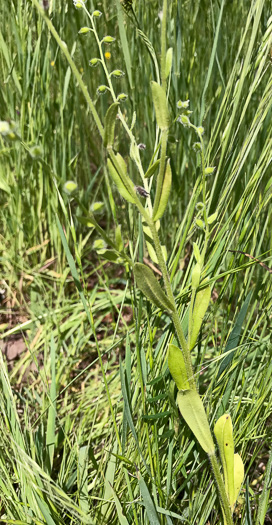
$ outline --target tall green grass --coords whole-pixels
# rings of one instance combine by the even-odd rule
[[[79,85],[57,45],[32,3],[8,0],[1,4],[0,64],[2,83],[0,98],[1,120],[15,120],[21,140],[0,139],[1,238],[2,296],[1,314],[2,346],[18,337],[25,339],[26,351],[11,367],[1,358],[1,446],[0,450],[1,518],[2,523],[108,523],[223,524],[208,461],[178,413],[175,388],[167,367],[168,344],[174,340],[173,326],[168,317],[149,304],[136,289],[128,265],[112,264],[94,249],[94,242],[105,235],[113,242],[117,224],[121,224],[122,239],[128,255],[134,262],[149,257],[137,213],[120,196],[108,177],[103,147]],[[268,524],[271,505],[271,273],[247,254],[271,267],[271,100],[272,83],[270,53],[272,44],[271,3],[263,0],[205,2],[171,2],[167,30],[168,47],[173,47],[173,65],[168,100],[174,120],[178,100],[190,99],[191,122],[203,125],[207,164],[217,168],[208,181],[208,202],[210,213],[218,211],[218,219],[208,246],[205,269],[214,293],[193,357],[197,382],[212,425],[226,411],[232,415],[235,445],[245,464],[245,479],[234,517],[236,524]],[[193,241],[204,242],[196,223],[201,187],[199,160],[192,147],[196,139],[193,132],[176,123],[171,126],[168,153],[174,173],[171,197],[161,223],[160,236],[167,248],[167,261],[183,327],[187,333]],[[109,67],[127,72],[123,80],[115,79],[116,89],[129,95],[121,110],[130,124],[136,111],[135,136],[147,148],[139,153],[146,170],[158,141],[149,80],[156,80],[156,68],[144,41],[129,18],[112,1],[87,2],[90,9],[99,9],[103,14],[97,25],[100,37],[109,34],[117,37],[110,50]],[[101,68],[90,68],[87,62],[98,54],[93,37],[77,33],[88,22],[72,3],[51,2],[49,14],[57,31],[65,41],[103,122],[111,96],[96,97],[96,88],[105,82]],[[161,1],[144,2],[139,0],[134,7],[140,28],[152,45],[159,65]],[[141,184],[129,155],[127,136],[118,122],[115,147],[127,159],[134,182]],[[99,233],[87,219],[98,201],[104,205],[94,216],[104,232]],[[79,189],[74,199],[66,195],[63,185],[69,180],[76,180]],[[42,159],[30,156],[32,146],[42,146]],[[66,236],[62,243],[62,227]]]

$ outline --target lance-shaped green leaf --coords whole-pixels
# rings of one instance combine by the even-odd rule
[[[183,391],[178,391],[177,400],[180,412],[202,448],[207,454],[211,455],[215,453],[215,449],[208,421],[202,401],[198,393],[194,390],[187,390]]]
[[[123,243],[121,230],[121,226],[122,225],[118,224],[115,231],[115,240],[116,246],[118,251],[122,251],[123,249]]]
[[[130,145],[130,156],[131,158],[136,164],[137,165],[141,164],[140,156],[139,151],[139,149],[137,145],[135,140],[132,140],[131,144]]]
[[[155,249],[154,248],[152,244],[146,240],[146,244],[148,252],[150,258],[155,264],[159,264]],[[167,259],[167,250],[165,245],[161,245],[162,252],[165,262]]]
[[[175,308],[170,300],[163,291],[153,273],[152,270],[145,265],[141,263],[136,263],[134,266],[134,273],[136,281],[138,287],[147,298],[158,307],[162,309],[168,311],[173,312]]]
[[[195,258],[197,262],[197,263],[201,264],[201,259],[202,261],[200,251],[198,246],[194,241],[193,246],[193,251]]]
[[[244,478],[244,467],[242,459],[238,453],[234,454],[234,500],[232,503],[230,500],[231,507],[233,508],[238,497]]]
[[[133,190],[130,189],[129,181],[126,186],[119,174],[120,173],[125,177],[127,177],[127,172],[126,165],[124,160],[119,153],[115,157],[115,166],[110,159],[107,160],[107,164],[109,172],[119,191],[123,198],[127,200],[128,202],[135,203],[135,199],[133,195]]]
[[[214,430],[219,449],[224,473],[225,487],[229,498],[230,504],[234,502],[234,449],[233,434],[231,418],[229,414],[225,414],[219,418],[215,425]]]
[[[143,223],[143,230],[146,243],[149,255],[152,261],[158,264],[158,260],[155,249],[154,249],[153,245],[152,234],[149,226],[146,225],[146,223]],[[165,262],[167,259],[167,253],[166,246],[162,245],[161,247],[163,255]]]
[[[176,345],[170,343],[169,347],[168,358],[168,364],[169,370],[179,390],[189,390],[189,384],[186,372],[185,364],[182,352]]]
[[[191,325],[190,323],[191,328],[191,332],[189,335],[189,350],[191,350],[195,345],[199,334],[203,319],[208,307],[211,295],[211,289],[208,285],[207,287],[199,291],[196,295],[192,316]]]
[[[200,281],[201,271],[201,265],[198,263],[197,262],[192,271],[192,289],[195,291],[198,286]]]
[[[153,163],[149,168],[145,174],[144,177],[146,178],[150,178],[153,174],[154,176],[154,174],[159,166],[160,162],[160,159],[159,159]]]
[[[165,171],[160,198],[158,205],[157,210],[154,209],[154,213],[153,220],[156,221],[161,218],[166,208],[168,201],[171,189],[172,179],[172,173],[170,165],[170,160],[168,160]]]
[[[116,121],[117,112],[118,112],[119,103],[116,102],[111,105],[108,109],[105,117],[104,138],[104,146],[107,147],[112,147],[114,139],[114,133]]]
[[[162,130],[166,130],[169,128],[170,120],[168,109],[168,104],[166,94],[163,88],[156,82],[152,81],[151,84],[153,103],[154,103],[157,125]]]

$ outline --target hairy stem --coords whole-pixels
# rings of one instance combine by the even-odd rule
[[[231,510],[226,491],[221,474],[219,468],[218,462],[215,454],[213,454],[209,456],[214,476],[217,486],[221,502],[224,515],[224,519],[225,525],[233,525],[233,522]]]
[[[155,249],[159,264],[163,277],[166,292],[168,297],[175,306],[174,314],[172,314],[172,318],[175,328],[177,336],[183,352],[184,359],[186,370],[187,377],[189,382],[190,388],[196,390],[196,386],[194,376],[192,364],[191,357],[181,324],[172,289],[169,275],[163,254],[157,231],[154,222],[151,227],[152,237],[154,241]]]

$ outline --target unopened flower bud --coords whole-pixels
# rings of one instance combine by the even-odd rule
[[[113,77],[120,78],[122,77],[126,74],[123,71],[119,70],[115,70],[111,72],[110,75],[111,76],[115,76]]]
[[[86,34],[90,32],[91,30],[92,32],[92,29],[88,27],[83,27],[77,32],[80,34]]]
[[[94,59],[89,60],[89,65],[92,67],[96,67],[100,61],[100,59],[96,58],[92,58]]]
[[[187,109],[189,106],[189,101],[190,103],[189,98],[187,101],[183,101],[179,100],[177,103],[177,108],[180,109]]]
[[[77,183],[73,181],[67,181],[64,185],[64,191],[68,194],[70,194],[74,192],[77,188]]]
[[[201,152],[202,150],[202,148],[201,143],[194,143],[193,146],[193,150],[197,153]]]
[[[109,36],[105,36],[102,40],[102,44],[104,41],[104,43],[108,43],[109,44],[114,42],[115,40],[115,38],[111,36],[107,35]]]
[[[190,122],[189,118],[185,115],[180,115],[177,120],[185,127],[189,127],[190,126]]]
[[[43,149],[42,146],[38,145],[35,145],[29,149],[29,153],[33,159],[36,159],[42,157],[43,153]]]
[[[124,93],[120,93],[117,98],[117,101],[121,102],[126,100],[128,97],[128,95]]]
[[[97,93],[100,94],[104,94],[107,90],[108,89],[106,85],[102,85],[97,88]]]

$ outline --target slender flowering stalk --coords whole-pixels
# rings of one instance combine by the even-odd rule
[[[32,0],[42,16],[65,56],[85,97],[100,134],[108,150],[108,165],[109,171],[121,194],[129,202],[136,206],[149,231],[154,244],[154,252],[163,277],[164,291],[151,270],[141,263],[135,263],[134,272],[139,289],[157,306],[167,311],[172,320],[182,352],[178,352],[178,373],[175,368],[173,374],[177,379],[179,385],[178,404],[182,415],[202,447],[208,454],[213,471],[222,507],[225,525],[233,524],[228,495],[221,476],[207,417],[204,407],[197,390],[190,351],[194,347],[205,311],[210,298],[210,290],[207,286],[200,298],[198,288],[204,263],[209,233],[209,225],[213,219],[207,216],[206,173],[204,153],[203,128],[198,128],[190,123],[188,106],[189,100],[181,104],[182,115],[178,118],[184,126],[193,128],[199,138],[198,148],[201,153],[203,216],[203,230],[205,234],[204,247],[201,254],[198,245],[194,246],[194,255],[197,261],[192,276],[192,293],[189,314],[189,331],[188,340],[185,338],[171,284],[164,253],[160,241],[157,229],[157,225],[165,210],[170,193],[172,177],[170,164],[167,160],[167,146],[170,121],[166,92],[166,31],[168,0],[163,0],[163,10],[161,34],[161,84],[152,81],[152,92],[157,124],[160,131],[160,163],[156,186],[156,194],[153,208],[150,196],[149,185],[145,177],[136,140],[118,105],[119,101],[113,86],[112,77],[122,78],[122,70],[115,70],[109,73],[106,62],[105,44],[114,42],[114,38],[109,35],[100,40],[96,30],[95,21],[102,14],[96,10],[91,16],[82,0],[76,1],[76,6],[84,10],[91,24],[90,28],[85,27],[80,30],[81,35],[90,32],[95,36],[100,58],[89,61],[94,66],[101,62],[106,78],[106,84],[98,87],[98,93],[110,92],[113,102],[106,115],[105,128],[103,127],[93,102],[78,70],[75,65],[66,45],[61,39],[37,0]],[[143,186],[135,185],[127,173],[126,163],[119,153],[115,154],[113,150],[114,129],[117,112],[120,120],[130,140],[130,155],[137,167],[143,182]],[[122,449],[114,412],[110,398],[98,343],[96,340],[98,354],[105,382],[111,412],[120,450]],[[122,5],[128,9],[132,8],[132,0],[125,0]],[[143,400],[144,402],[144,386],[140,371],[140,377]],[[143,197],[147,202],[147,209],[143,204]],[[137,348],[139,364],[141,359]],[[153,464],[151,460],[152,471],[154,475]],[[98,225],[94,219],[94,226]]]

